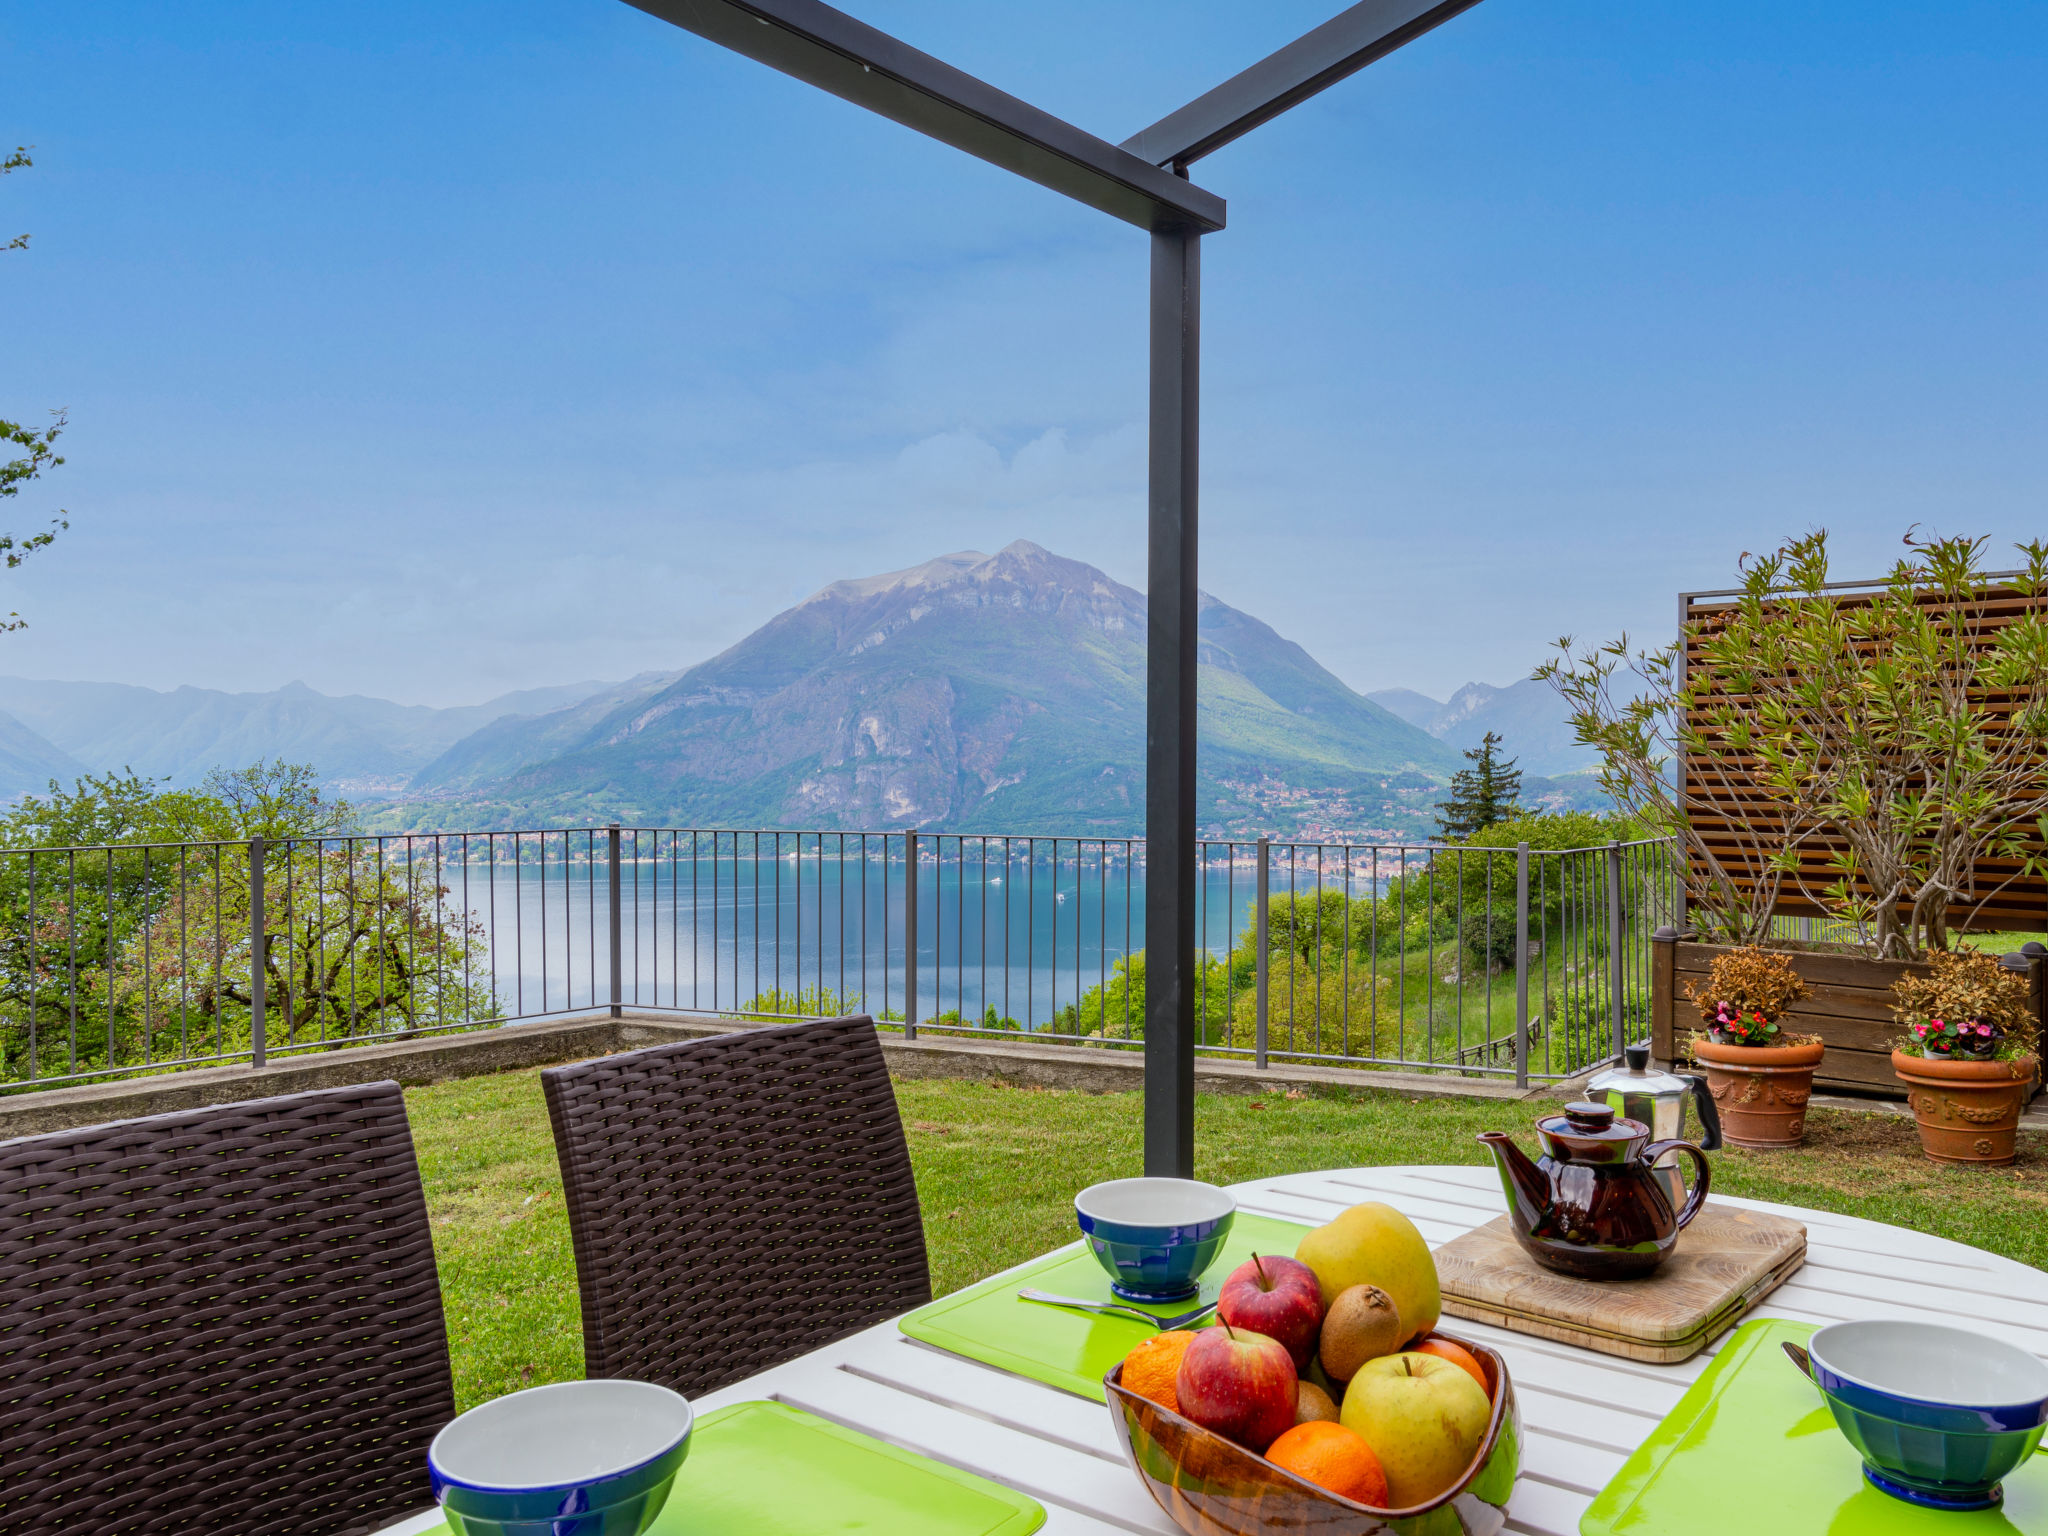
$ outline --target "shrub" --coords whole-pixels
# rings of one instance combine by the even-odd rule
[[[964,1015],[957,1009],[944,1011],[923,1022],[935,1027],[964,1027],[987,1031],[1020,1032],[1025,1027],[1014,1017],[999,1014],[994,1005],[988,1005],[979,1020]],[[1060,1010],[1063,1016],[1071,1012],[1071,1008]]]
[[[1077,1005],[1069,1004],[1059,1010],[1054,1026],[1060,1033],[1078,1035],[1101,1041],[1141,1040],[1145,1037],[1146,963],[1142,949],[1118,961],[1105,985],[1088,988]],[[1224,964],[1204,954],[1197,957],[1194,980],[1197,1039],[1207,1041],[1216,1038],[1227,1027],[1226,995],[1235,987]]]
[[[1372,973],[1331,963],[1318,967],[1298,958],[1270,966],[1268,984],[1268,1047],[1270,1051],[1336,1056],[1373,1054],[1370,1043],[1377,999],[1377,1017],[1390,1025],[1400,1017],[1400,1004],[1384,974],[1375,985]],[[1255,1049],[1257,1041],[1257,997],[1255,987],[1237,995],[1228,1026],[1228,1044],[1239,1049]]]
[[[767,1015],[800,1018],[834,1018],[861,1011],[862,999],[858,993],[839,994],[828,986],[787,990],[771,988],[757,994],[739,1006],[735,1016]]]
[[[1605,976],[1576,978],[1569,986],[1554,985],[1543,1007],[1547,1025],[1554,1032],[1603,1032],[1611,1028],[1611,988]],[[1631,984],[1624,989],[1622,1016],[1624,1039],[1638,1039],[1651,1023],[1651,999],[1648,989]]]
[[[1459,927],[1460,948],[1470,960],[1489,974],[1514,967],[1517,955],[1517,918],[1512,905],[1467,912]]]
[[[2038,1032],[2025,975],[2005,970],[1993,956],[1968,948],[1930,955],[1928,973],[1903,975],[1893,987],[1893,1012],[1909,1033],[1896,1043],[1903,1052],[1927,1056],[1975,1055],[2009,1061],[2034,1054],[2038,1049]],[[1967,1027],[1979,1025],[1990,1032],[1979,1040]]]
[[[1809,994],[1805,981],[1796,973],[1789,955],[1750,945],[1730,949],[1714,959],[1705,987],[1689,982],[1686,993],[1699,1009],[1711,1034],[1724,1043],[1759,1045],[1779,1043],[1780,1021],[1793,1004]]]

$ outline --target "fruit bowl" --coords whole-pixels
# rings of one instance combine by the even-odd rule
[[[1121,1363],[1104,1378],[1110,1410],[1127,1457],[1166,1516],[1188,1536],[1367,1536],[1494,1536],[1502,1530],[1519,1466],[1520,1423],[1512,1386],[1500,1355],[1484,1345],[1440,1332],[1434,1335],[1460,1344],[1482,1364],[1492,1405],[1491,1419],[1472,1462],[1453,1486],[1429,1502],[1403,1509],[1378,1509],[1343,1498],[1297,1476],[1171,1410],[1121,1387]]]

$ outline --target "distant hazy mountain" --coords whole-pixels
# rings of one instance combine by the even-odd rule
[[[1397,687],[1370,692],[1365,697],[1410,724],[1427,731],[1444,709],[1444,703],[1410,689]]]
[[[69,781],[83,772],[83,765],[11,715],[0,713],[0,801],[11,801],[25,794],[43,791],[50,780]]]
[[[271,692],[234,694],[186,686],[167,692],[126,685],[0,677],[0,706],[66,758],[56,776],[129,767],[145,775],[190,785],[215,766],[238,766],[274,756],[314,764],[328,781],[346,790],[395,788],[464,736],[507,714],[540,712],[573,703],[607,685],[592,682],[514,692],[483,704],[440,709],[359,696],[329,697],[296,682]],[[29,787],[40,789],[47,772]]]
[[[1462,687],[1443,705],[1405,687],[1381,690],[1365,696],[1460,751],[1478,746],[1489,730],[1502,737],[1502,752],[1516,760],[1524,773],[1550,777],[1580,774],[1598,766],[1597,753],[1577,743],[1560,698],[1549,685],[1529,678],[1504,687],[1474,682]]]
[[[1478,745],[1489,730],[1503,738],[1504,750],[1528,774],[1554,776],[1578,773],[1598,767],[1598,754],[1577,743],[1562,700],[1549,684],[1528,678],[1504,688],[1472,682],[1457,690],[1428,728],[1432,734],[1461,751]]]
[[[498,783],[521,769],[563,754],[579,746],[600,721],[636,701],[650,698],[683,675],[680,671],[642,673],[623,683],[601,685],[596,692],[563,708],[508,713],[459,740],[410,779],[411,791],[438,794],[478,790]]]
[[[831,584],[711,660],[678,675],[642,679],[534,719],[504,719],[454,746],[418,774],[416,787],[461,799],[472,816],[661,821],[672,824],[1138,832],[1142,818],[1146,597],[1093,568],[1020,541],[994,556],[956,553],[903,572]],[[1265,624],[1210,598],[1201,609],[1200,817],[1208,829],[1418,832],[1455,755],[1438,741],[1355,693]],[[414,808],[420,821],[447,821],[457,806]]]

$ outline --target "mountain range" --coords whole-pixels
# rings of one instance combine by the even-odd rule
[[[604,822],[701,826],[906,827],[1123,836],[1142,826],[1146,597],[1092,567],[1019,540],[993,556],[961,551],[900,572],[832,583],[711,659],[686,669],[522,691],[453,710],[320,694],[300,683],[253,694],[0,678],[0,798],[91,769],[120,768],[191,784],[212,767],[278,757],[312,763],[379,826],[413,828]],[[1470,684],[1444,705],[1401,689],[1361,696],[1260,620],[1205,595],[1200,609],[1198,814],[1206,835],[1422,837],[1466,738],[1499,728],[1533,775],[1559,754],[1522,748],[1543,730],[1542,695]],[[1524,798],[1551,805],[1588,803],[1588,783],[1529,779]]]
[[[378,794],[403,789],[412,776],[467,736],[504,715],[557,710],[612,685],[592,682],[512,692],[482,704],[447,708],[403,705],[369,696],[326,696],[297,681],[270,692],[237,694],[188,686],[166,692],[121,684],[0,678],[0,799],[42,789],[48,779],[125,768],[181,786],[197,783],[214,766],[236,766],[271,757],[314,763],[327,781],[344,792]]]
[[[466,803],[489,821],[515,812],[551,822],[613,817],[688,825],[907,826],[1120,834],[1137,830],[1142,814],[1146,597],[1095,569],[1020,540],[994,555],[958,552],[907,570],[830,584],[719,655],[673,678],[622,689],[537,718],[502,720],[427,766],[414,789]],[[1208,597],[1200,614],[1200,819],[1211,830],[1351,828],[1391,835],[1415,830],[1456,756],[1441,742],[1360,696],[1261,621]],[[444,820],[446,807],[415,812]]]
[[[1467,683],[1443,703],[1403,687],[1370,692],[1365,697],[1462,753],[1479,746],[1487,732],[1497,733],[1503,740],[1502,753],[1514,759],[1525,774],[1548,777],[1583,774],[1598,766],[1598,754],[1578,742],[1556,692],[1547,684],[1530,678],[1504,687],[1477,682]]]

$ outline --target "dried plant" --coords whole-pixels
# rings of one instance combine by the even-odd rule
[[[1763,1045],[1788,1043],[1779,1024],[1794,1004],[1808,995],[1808,986],[1794,968],[1789,955],[1752,945],[1728,950],[1714,958],[1705,985],[1687,984],[1687,994],[1698,1008],[1713,1039],[1722,1044]]]
[[[1910,1055],[2010,1060],[2036,1055],[2040,1042],[2025,975],[2004,969],[1994,957],[1971,948],[1931,955],[1928,972],[1905,975],[1893,987],[1893,1013],[1909,1032],[1896,1045]]]

